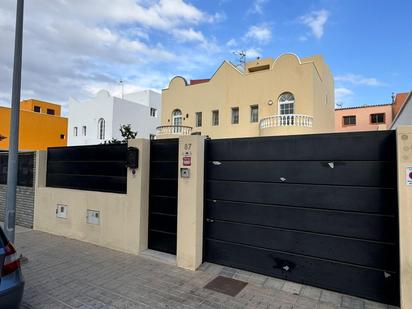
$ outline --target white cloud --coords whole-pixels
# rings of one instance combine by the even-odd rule
[[[340,107],[344,105],[343,104],[350,102],[354,94],[355,93],[351,90],[347,88],[342,87],[339,87],[335,88],[335,104]]]
[[[264,4],[268,2],[268,0],[254,0],[251,7],[247,12],[247,13],[252,14],[263,14],[263,8]]]
[[[262,56],[261,51],[261,49],[257,48],[250,48],[246,50],[246,57],[249,58],[255,58],[260,57]]]
[[[323,9],[318,11],[313,11],[306,15],[300,17],[300,22],[308,27],[309,27],[312,32],[313,35],[318,39],[322,38],[322,37],[324,33],[324,27],[329,17],[330,13],[326,10]]]
[[[237,46],[237,41],[233,38],[231,39],[230,40],[226,42],[226,46],[230,47],[234,47]]]
[[[206,40],[202,32],[200,31],[196,31],[191,28],[187,29],[177,29],[173,30],[173,34],[177,40],[181,41],[182,42],[190,42],[192,41],[205,42]]]
[[[22,83],[22,98],[33,97],[65,104],[69,97],[73,96],[81,100],[90,96],[94,90],[100,87],[110,89],[118,87],[119,79],[126,79],[131,90],[144,88],[161,89],[167,84],[170,74],[187,73],[200,67],[213,66],[212,53],[219,51],[214,38],[207,38],[196,28],[203,24],[215,23],[223,18],[221,13],[209,14],[199,9],[189,2],[182,0],[79,0],[63,1],[38,0],[26,2],[25,8],[24,41]],[[0,0],[0,104],[7,105],[10,100],[14,37],[15,7],[15,0]],[[202,57],[193,55],[193,51],[202,48]],[[172,40],[174,33],[180,33],[181,41]],[[186,45],[188,41],[198,45]]]
[[[249,28],[244,37],[245,40],[253,40],[261,44],[266,44],[270,42],[272,37],[272,33],[270,27],[267,25],[254,25]]]
[[[349,83],[355,85],[376,86],[384,86],[385,84],[377,79],[378,78],[370,77],[365,77],[361,75],[348,73],[348,74],[336,76],[334,81],[344,82]]]

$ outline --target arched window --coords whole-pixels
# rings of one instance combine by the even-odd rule
[[[182,113],[181,110],[177,109],[172,112],[172,125],[177,127],[173,128],[174,133],[178,133],[180,132],[182,128],[176,126],[181,126],[183,121]]]
[[[105,138],[105,120],[102,118],[100,118],[98,122],[98,139],[100,140],[104,140]]]
[[[281,115],[285,115],[294,114],[294,107],[295,99],[292,93],[288,92],[285,92],[280,95],[278,100],[279,108],[279,114]]]

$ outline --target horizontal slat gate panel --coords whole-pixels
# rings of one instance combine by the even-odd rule
[[[395,272],[398,266],[398,262],[396,258],[396,252],[397,248],[395,244],[383,243],[344,237],[340,237],[323,234],[318,234],[298,231],[273,228],[229,222],[214,221],[213,223],[206,223],[206,232],[208,239],[212,239],[258,247],[266,249],[279,251],[287,253],[292,253],[353,264],[379,269],[383,271],[391,271]]]
[[[125,167],[125,161],[112,161],[108,162],[84,161],[51,161],[48,163],[47,170],[48,172],[54,174],[66,174],[103,175],[107,175],[125,177],[127,176],[127,170]]]
[[[320,209],[294,207],[264,204],[255,204],[239,202],[231,202],[216,200],[205,200],[205,211],[206,217],[215,220],[222,220],[250,224],[258,224],[270,227],[285,228],[302,231],[326,234],[385,242],[396,242],[398,236],[397,225],[397,217],[393,215],[373,215],[361,213]],[[325,222],[333,222],[333,224],[325,224]]]
[[[162,196],[173,197],[177,197],[177,185],[178,187],[177,179],[154,179],[152,178],[150,182],[150,188],[151,196]]]
[[[163,178],[172,179],[177,179],[178,174],[177,163],[177,159],[176,161],[158,162],[155,161],[151,163],[151,167],[150,171],[151,175],[152,178],[156,178],[165,179]]]
[[[94,191],[106,192],[119,193],[126,193],[127,181],[126,177],[102,176],[75,175],[63,174],[48,174],[47,179],[46,185],[50,187],[72,189]]]
[[[124,160],[127,148],[127,144],[102,144],[98,145],[82,146],[58,147],[52,147],[48,148],[48,153],[47,157],[48,161],[115,161]]]
[[[176,234],[171,234],[163,232],[157,231],[151,231],[149,230],[148,240],[149,246],[150,249],[154,250],[168,253],[172,254],[176,254]]]
[[[100,145],[64,147],[53,147],[48,149],[47,160],[47,169],[46,186],[51,187],[95,191],[118,193],[127,194],[127,169],[126,164],[127,144],[102,144]]]
[[[399,302],[399,294],[393,287],[397,285],[399,280],[399,273],[391,274],[389,278],[385,278],[384,272],[368,268],[358,267],[348,264],[313,258],[301,255],[288,254],[265,249],[216,241],[212,241],[205,239],[206,260],[215,263],[247,270],[292,281],[337,291],[348,294],[371,299],[376,299],[378,295],[380,301],[387,303],[395,303]],[[286,265],[292,268],[288,273],[281,268]]]
[[[396,169],[396,133],[389,131],[370,132],[213,140],[208,140],[206,145],[205,198],[205,260],[212,262],[266,274],[395,305],[399,304],[399,284],[398,223]],[[288,271],[281,268],[286,265],[290,267]]]
[[[20,186],[33,187],[33,182],[34,174],[33,176],[34,162],[34,153],[18,153],[18,168],[17,185]],[[0,155],[0,184],[7,184],[8,157],[8,152],[2,152]]]
[[[151,212],[168,214],[172,214],[176,215],[177,213],[177,197],[157,196],[150,196],[150,210]]]
[[[392,187],[397,178],[395,166],[393,162],[383,161],[288,161],[223,161],[218,164],[208,161],[208,179],[219,180],[253,181],[266,182],[312,184],[345,185],[359,186],[386,187]],[[332,163],[333,169],[328,163]]]
[[[395,189],[368,187],[362,187],[315,185],[276,183],[264,183],[248,182],[226,181],[213,181],[207,181],[206,192],[207,199],[215,199],[233,201],[241,201],[255,203],[275,204],[313,208],[341,210],[374,213],[382,213],[393,214],[396,208],[397,192]]]
[[[207,152],[207,158],[209,161],[220,160],[237,160],[241,161],[258,160],[290,160],[294,161],[305,160],[328,161],[328,160],[345,161],[392,161],[396,153],[396,146],[395,131],[376,131],[374,132],[361,132],[326,134],[300,135],[292,136],[266,137],[213,140],[208,143]]]
[[[176,253],[177,212],[178,158],[178,139],[168,139],[166,140],[152,140],[151,145],[150,154],[151,158],[150,165],[149,222],[149,239],[148,248],[172,254]]]

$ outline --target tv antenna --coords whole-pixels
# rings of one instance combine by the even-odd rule
[[[122,99],[124,99],[124,82],[122,79],[118,82],[121,84],[122,90],[121,95],[122,93]]]
[[[240,67],[245,71],[246,63],[246,52],[245,50],[241,50],[239,51],[234,51],[233,54],[237,56],[238,56],[238,64],[235,66]]]

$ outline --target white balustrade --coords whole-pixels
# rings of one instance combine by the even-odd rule
[[[157,133],[155,134],[160,136],[163,135],[190,135],[192,132],[192,127],[179,125],[167,125],[163,126],[156,127]]]
[[[259,123],[260,129],[275,127],[292,126],[308,127],[312,127],[313,123],[313,117],[311,116],[299,114],[286,114],[284,115],[274,115],[260,119],[260,125]]]

